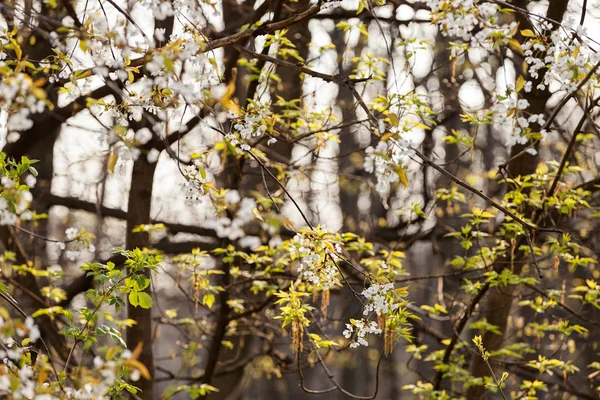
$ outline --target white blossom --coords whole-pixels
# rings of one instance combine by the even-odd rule
[[[388,313],[388,312],[397,308],[397,304],[391,304],[387,295],[391,291],[395,288],[393,283],[383,285],[372,284],[361,293],[368,301],[363,310],[363,314],[366,316],[374,312],[379,316]]]
[[[24,182],[28,187],[33,188],[35,185],[37,181],[36,177],[31,174],[28,174],[25,178]]]
[[[135,133],[135,139],[140,145],[144,145],[148,143],[152,138],[153,137],[152,133],[149,129],[144,127],[139,130]]]
[[[229,189],[225,195],[225,199],[228,203],[233,204],[238,204],[240,201],[240,196],[238,191],[234,189]]]
[[[361,346],[368,346],[368,343],[366,339],[367,335],[372,334],[381,334],[382,330],[380,329],[375,321],[361,320],[352,320],[351,323],[346,323],[346,328],[343,333],[343,336],[348,339],[353,338],[353,340],[349,347],[354,348]]]
[[[163,42],[165,41],[165,37],[166,29],[164,28],[156,28],[155,31],[154,35],[157,40],[161,42]]]
[[[14,143],[18,141],[20,139],[21,135],[17,132],[13,131],[14,132],[9,132],[6,138],[6,141],[9,143]]]
[[[152,148],[148,154],[147,157],[148,162],[151,164],[153,164],[157,162],[159,158],[161,152],[154,148]]]
[[[79,235],[80,234],[78,229],[74,227],[71,227],[65,230],[65,235],[68,241],[72,241],[76,239]]]
[[[325,244],[323,240],[309,238],[308,236],[301,234],[296,234],[292,240],[292,245],[289,250],[293,258],[300,258],[300,264],[298,271],[303,279],[312,284],[324,290],[328,290],[336,285],[338,272],[333,259],[335,253],[331,252],[331,247]],[[334,248],[337,253],[341,252],[341,245],[337,242]]]

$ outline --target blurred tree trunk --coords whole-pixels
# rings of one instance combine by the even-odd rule
[[[219,178],[222,187],[241,191],[241,196],[264,185],[259,166],[252,162],[248,162],[242,159],[238,161],[235,157],[228,157],[223,172]],[[246,97],[254,97],[258,86],[258,82],[247,83],[247,75],[243,69],[236,77],[233,71],[240,56],[239,52],[233,48],[225,48],[225,69],[224,78],[225,84],[235,77],[236,89],[235,96],[239,104],[246,104]],[[218,387],[227,389],[210,395],[210,399],[232,399],[244,397],[245,392],[238,389],[244,375],[244,369],[243,367],[222,376],[212,378],[212,383]],[[281,86],[273,87],[273,93],[280,96],[286,100],[291,100],[302,97],[302,81],[296,73],[286,68],[278,68],[277,73],[281,79]],[[260,344],[248,336],[228,337],[234,344],[234,349],[230,350],[221,349],[218,353],[218,363],[233,362],[250,354],[251,350]],[[310,37],[310,33],[308,29],[308,21],[298,24],[289,27],[287,38],[294,43],[301,57],[306,58],[308,53],[308,44]],[[290,17],[296,12],[306,9],[309,5],[309,1],[305,0],[284,6],[285,0],[268,0],[268,10],[273,12],[273,21]],[[244,16],[244,11],[240,6],[224,7],[225,30],[230,29],[240,22]],[[293,145],[280,141],[269,147],[275,152],[286,159],[290,159]],[[266,177],[269,190],[275,190],[277,184]],[[272,385],[266,385],[265,390],[269,392],[273,389]],[[272,395],[277,396],[279,392],[273,391]],[[220,293],[220,297],[224,298],[225,293]],[[268,47],[262,53],[268,53]],[[217,320],[217,327],[222,325]],[[254,5],[253,0],[248,6]]]
[[[275,102],[278,95],[285,101],[303,98],[303,81],[297,72],[289,68],[277,67],[275,72],[280,78],[279,84],[271,81],[269,89],[271,96],[271,101]],[[284,398],[300,391],[297,387],[297,376],[288,376],[287,385],[280,383],[276,385],[274,380],[260,379],[253,383],[256,392],[260,398]],[[311,38],[311,34],[308,28],[308,20],[289,27],[286,36],[294,45],[300,56],[306,61],[308,55],[308,44]],[[274,13],[272,18],[276,20],[288,18],[310,7],[310,0],[302,0],[292,3],[282,0],[271,0],[270,10]],[[243,164],[243,182],[242,187],[244,193],[261,188],[265,185],[259,165],[252,161]],[[281,140],[269,146],[269,153],[277,153],[275,160],[291,160],[294,144]],[[248,84],[248,90],[246,97],[254,96],[260,87],[257,82]],[[267,188],[272,193],[279,189],[278,185],[265,174]],[[240,393],[240,398],[255,398],[251,396],[252,391],[246,390]],[[280,106],[272,106],[273,112],[278,113],[283,110]],[[277,350],[286,353],[289,347],[285,346]],[[247,346],[258,346],[262,344],[250,342]],[[270,49],[265,49],[262,53],[267,53]],[[298,107],[303,107],[303,103],[299,103]],[[264,62],[258,65],[264,67]]]
[[[134,161],[128,202],[126,226],[126,250],[140,249],[150,245],[148,232],[133,232],[134,228],[139,225],[151,223],[151,211],[154,174],[157,164],[148,162],[147,155],[143,153]],[[154,400],[154,385],[155,369],[153,347],[153,337],[152,310],[134,306],[128,302],[127,309],[128,318],[135,320],[136,324],[126,329],[127,348],[133,351],[141,343],[142,349],[139,360],[149,370],[151,378],[147,380],[142,378],[134,384],[141,389],[142,393],[141,397],[145,400]],[[174,17],[170,16],[162,20],[154,19],[155,29],[160,28],[165,30],[164,38],[167,42],[173,31]],[[140,123],[134,123],[131,127],[135,130],[142,128]],[[147,278],[151,278],[151,270],[145,270],[144,274]],[[144,291],[151,292],[152,284]],[[163,43],[157,43],[158,47]]]
[[[149,163],[145,155],[141,154],[138,159],[134,161],[131,184],[128,201],[126,228],[126,250],[132,250],[149,246],[149,238],[148,233],[144,232],[135,233],[131,231],[138,225],[151,223],[150,216],[154,173],[157,163]],[[155,374],[154,368],[152,326],[152,310],[134,306],[128,303],[127,310],[129,318],[135,320],[137,324],[127,328],[126,337],[127,347],[132,350],[141,343],[142,351],[138,360],[146,366],[151,376],[150,381],[142,378],[134,384],[142,390],[141,397],[145,400],[153,400],[153,381]],[[150,271],[146,270],[143,274],[150,279]],[[145,290],[149,293],[151,285]]]
[[[50,206],[47,200],[50,193],[54,171],[53,160],[55,142],[60,132],[63,121],[50,113],[32,114],[33,125],[31,129],[21,133],[18,141],[4,145],[3,152],[18,160],[23,156],[41,161],[34,165],[38,171],[36,186],[31,190],[33,198],[30,208],[39,214],[48,213]],[[32,237],[28,234],[15,231],[14,238],[5,231],[2,235],[8,248],[16,249],[16,239],[23,245],[22,252],[16,251],[19,263],[31,262],[31,266],[35,268],[45,265],[47,260],[46,241]],[[21,44],[23,53],[28,55],[36,63],[54,54],[49,41],[32,25],[35,21],[31,18],[25,21],[19,21],[25,25],[19,28],[19,33],[24,39]],[[43,299],[37,280],[33,275],[14,276],[15,281],[22,286],[23,295],[19,297],[21,306],[27,314],[31,315],[36,310],[45,306],[38,300]],[[51,321],[46,315],[37,319],[43,337],[49,345],[65,360],[68,353],[64,339],[60,334],[56,321]],[[60,20],[68,13],[64,7],[52,8],[42,4],[41,13],[54,20]],[[41,237],[47,237],[48,219],[42,219],[32,223],[27,223],[27,227]],[[14,24],[12,8],[1,8],[3,16],[10,27]],[[50,86],[45,90],[49,100],[55,105],[58,98],[57,90]],[[31,9],[31,2],[25,3],[25,17]],[[38,21],[41,25],[44,21]]]
[[[340,206],[342,211],[343,223],[342,231],[354,232],[358,233],[360,228],[359,223],[360,211],[358,203],[361,187],[362,186],[360,181],[348,179],[346,176],[355,176],[361,169],[362,165],[349,153],[355,150],[359,144],[356,139],[357,127],[348,125],[342,128],[338,135],[341,140],[338,153],[338,171],[340,175],[339,181],[340,195]],[[341,111],[342,116],[341,123],[346,124],[356,119],[357,117],[354,97],[350,91],[343,87],[339,87],[339,92],[337,98],[337,104]],[[336,29],[333,34],[332,41],[335,45],[338,52],[338,72],[344,76],[349,75],[352,70],[351,66],[344,67],[344,59],[346,52],[346,33],[339,29]],[[360,40],[354,50],[355,54],[360,54],[365,44],[365,40]]]
[[[208,351],[202,383],[207,383],[220,388],[219,392],[211,394],[207,397],[214,400],[225,399],[237,399],[240,395],[239,387],[244,375],[244,366],[223,375],[215,376],[216,368],[219,364],[235,363],[241,359],[246,358],[252,349],[252,338],[242,335],[228,336],[227,340],[233,343],[233,348],[224,348],[221,343],[225,335],[230,318],[230,312],[227,302],[229,295],[226,291],[218,294],[218,301],[215,320],[214,339],[208,346]],[[245,69],[237,73],[237,63],[240,57],[239,51],[232,47],[225,47],[224,52],[224,68],[223,81],[226,85],[233,80],[235,84],[235,92],[233,96],[239,105],[244,105],[247,91],[245,85]],[[232,190],[239,190],[242,179],[243,160],[239,160],[229,155],[226,160],[223,172],[216,178],[220,186]],[[239,5],[233,0],[223,4],[223,13],[225,30],[228,31],[238,26],[255,2],[251,0]],[[219,269],[225,274],[218,276],[220,281],[214,284],[225,286],[229,279],[229,266],[220,262]],[[231,129],[230,124],[226,124],[226,129]]]
[[[513,299],[518,286],[514,285],[500,288],[493,286],[489,291],[483,316],[490,324],[498,326],[501,335],[488,331],[483,336],[483,343],[486,349],[491,352],[498,350],[503,346],[508,327],[508,318],[511,312]],[[527,175],[534,173],[537,167],[539,159],[539,154],[533,155],[524,151],[528,145],[516,145],[511,149],[509,161],[506,170],[510,178]],[[540,73],[539,79],[525,78],[533,82],[533,90],[529,93],[523,92],[524,97],[530,104],[529,111],[533,114],[543,114],[546,110],[546,104],[552,94],[547,90],[540,90],[536,87],[544,79],[544,73]],[[568,5],[568,0],[558,0],[550,3],[547,15],[550,20],[562,21]],[[481,356],[473,355],[471,362],[471,373],[473,377],[489,376],[489,370]],[[521,274],[528,256],[521,251],[517,251],[510,265],[514,274]],[[478,399],[485,398],[489,392],[485,388],[472,386],[467,393],[468,399]],[[521,29],[532,29],[529,19],[520,13],[516,14]],[[523,59],[517,54],[515,64],[517,74],[527,77],[527,73],[523,69]],[[499,261],[494,266],[495,271],[500,272],[508,266],[505,262]],[[527,9],[527,1],[521,0],[514,5]],[[522,237],[515,245],[517,249],[526,242]],[[507,250],[507,254],[511,254],[511,250]],[[560,29],[557,25],[553,29]],[[531,261],[529,264],[532,270]]]

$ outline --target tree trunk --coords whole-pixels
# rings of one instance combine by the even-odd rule
[[[517,285],[510,285],[506,287],[495,287],[490,289],[488,294],[483,318],[489,323],[499,327],[500,335],[489,331],[483,335],[483,343],[487,351],[493,352],[501,348],[504,342],[508,326],[508,317],[511,313],[512,304]],[[510,177],[515,177],[533,174],[538,166],[539,156],[524,152],[527,145],[516,145],[511,149],[509,161],[506,169]],[[537,85],[545,78],[542,72],[537,80],[529,78],[533,83],[533,89],[530,93],[523,92],[530,105],[529,112],[536,114],[544,113],[546,109],[546,103],[552,94],[547,90],[538,90]],[[551,20],[562,21],[568,5],[568,0],[561,0],[551,2],[547,15]],[[473,355],[470,370],[472,376],[480,377],[489,375],[489,369],[480,355]],[[514,274],[521,274],[527,256],[522,251],[517,251],[511,264]],[[468,399],[473,400],[487,397],[488,391],[483,387],[472,386],[467,393]],[[529,19],[518,12],[517,16],[521,29],[532,29]],[[500,261],[495,264],[494,269],[500,273],[506,266],[506,262]],[[527,1],[521,0],[516,5],[523,8],[527,8]],[[518,59],[515,63],[519,72],[523,60]],[[518,240],[516,246],[517,248],[526,241]],[[511,254],[511,250],[507,250],[507,254]],[[553,28],[558,30],[558,25]],[[525,75],[525,70],[520,72]]]
[[[147,233],[132,233],[133,228],[138,225],[150,223],[150,216],[153,182],[156,163],[152,164],[148,162],[143,154],[134,162],[131,185],[128,202],[126,242],[126,250],[132,250],[149,246],[149,237]],[[127,347],[132,350],[140,343],[142,343],[142,350],[139,361],[146,366],[151,376],[150,381],[142,378],[136,384],[142,391],[142,399],[147,400],[153,400],[153,387],[154,369],[152,327],[152,309],[146,309],[139,307],[135,307],[128,303],[128,318],[135,320],[138,323],[126,329]],[[150,278],[150,271],[146,269],[145,276]],[[150,291],[151,284],[145,291]]]

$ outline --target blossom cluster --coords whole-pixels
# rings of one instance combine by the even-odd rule
[[[338,271],[333,258],[336,252],[340,253],[342,250],[340,243],[335,242],[322,238],[318,238],[308,233],[297,233],[292,240],[289,251],[293,259],[300,259],[300,264],[298,271],[303,279],[321,289],[325,291],[335,286],[338,282]]]
[[[368,301],[364,306],[363,311],[363,315],[367,316],[374,312],[379,316],[387,314],[389,312],[398,308],[398,304],[391,302],[392,298],[387,294],[394,290],[394,286],[393,282],[388,284],[372,284],[361,293]]]
[[[516,43],[513,37],[518,30],[516,23],[500,24],[498,16],[501,8],[496,4],[476,0],[458,1],[429,0],[428,5],[431,9],[432,21],[437,24],[443,35],[461,38],[468,43],[468,48],[491,51],[501,45],[508,45],[518,51],[522,51],[528,68],[528,74],[531,80],[521,81],[521,88],[503,95],[498,95],[496,104],[493,108],[496,123],[509,126],[510,133],[507,140],[507,145],[526,144],[531,138],[542,139],[547,136],[547,131],[529,128],[533,123],[543,127],[544,119],[542,114],[532,114],[527,112],[526,100],[517,98],[518,91],[522,89],[527,92],[534,90],[544,90],[554,83],[561,90],[571,94],[581,86],[583,90],[594,87],[597,82],[596,78],[589,79],[586,85],[582,85],[595,65],[600,61],[600,57],[595,50],[584,43],[583,39],[587,34],[586,29],[577,21],[570,17],[566,18],[560,29],[555,29],[552,23],[546,20],[539,23],[537,30],[541,35],[529,29],[521,30],[521,35],[527,40],[521,44]],[[453,51],[467,48],[454,44]],[[527,152],[536,153],[536,149],[530,148]]]
[[[28,64],[21,60],[22,52],[18,43],[14,37],[16,31],[0,33],[0,70],[2,70],[2,79],[0,79],[0,108],[8,110],[7,133],[7,143],[17,142],[20,138],[20,133],[33,127],[32,114],[41,113],[46,109],[46,93],[42,88],[44,80],[34,80],[27,72],[34,66],[30,63]],[[18,59],[16,63],[9,59],[6,52],[10,50],[16,53]]]
[[[354,348],[360,346],[369,346],[366,339],[368,334],[381,334],[382,330],[378,324],[378,322],[370,321],[368,316],[374,313],[379,317],[383,317],[391,311],[398,309],[399,305],[393,302],[393,296],[389,296],[394,289],[394,283],[387,284],[371,284],[368,288],[363,290],[361,295],[365,297],[367,301],[363,308],[363,314],[367,318],[359,320],[352,320],[346,324],[346,328],[343,333],[343,336],[348,339],[352,338],[353,340],[349,347]]]
[[[531,125],[534,124],[541,126],[545,123],[545,118],[543,114],[528,114],[526,110],[529,106],[529,102],[524,98],[519,99],[517,91],[511,89],[503,96],[497,96],[496,101],[492,109],[494,113],[494,122],[500,126],[504,126],[508,127],[509,134],[506,140],[506,145],[511,146],[517,144],[525,144],[529,141],[532,131]],[[541,139],[545,139],[547,135],[547,131],[543,130],[539,133]],[[523,87],[526,92],[531,90],[529,85],[526,82]],[[535,152],[535,149],[528,149],[528,152]]]
[[[66,240],[56,242],[56,244],[61,251],[65,251],[66,258],[73,261],[82,254],[83,251],[94,253],[96,249],[94,243],[93,245],[90,239],[94,236],[92,234],[88,233],[82,228],[79,229],[74,227],[70,227],[65,230],[65,234]],[[70,248],[67,250],[67,245]]]
[[[559,84],[559,89],[570,93],[574,92],[591,71],[600,60],[600,56],[594,50],[583,43],[582,39],[586,34],[586,29],[577,22],[571,18],[567,18],[563,25],[566,29],[551,30],[553,26],[548,22],[543,22],[543,28],[550,33],[549,38],[544,36],[534,36],[522,45],[526,62],[529,66],[529,75],[534,79],[538,79],[542,70],[547,70],[542,79],[537,85],[537,89],[543,90],[553,83]],[[588,87],[593,86],[594,78],[588,82]],[[532,85],[528,81],[525,85]]]
[[[11,143],[18,141],[20,137],[20,133],[29,129],[33,126],[32,114],[41,113],[46,109],[46,105],[45,101],[46,95],[44,91],[39,88],[39,83],[35,83],[28,74],[20,72],[4,77],[1,83],[0,100],[0,106],[6,109],[10,110],[7,125],[7,142]],[[5,63],[0,60],[0,68]]]
[[[368,346],[368,343],[366,339],[369,334],[381,334],[382,330],[375,321],[370,321],[365,319],[357,320],[351,319],[350,323],[346,323],[346,328],[343,333],[343,336],[348,339],[353,338],[353,340],[350,345],[351,348],[355,348],[361,346]]]
[[[33,368],[29,365],[22,365],[22,361],[29,349],[28,345],[22,345],[22,343],[34,344],[40,337],[40,331],[38,326],[34,324],[33,318],[29,317],[23,323],[10,320],[6,321],[0,316],[0,342],[3,346],[0,349],[0,360],[2,360],[0,367],[0,395],[11,395],[15,398],[34,398],[36,390],[36,383],[32,378],[34,374]]]
[[[17,187],[14,181],[7,177],[2,177],[0,181],[0,185],[4,187],[0,193],[7,196],[10,195],[15,200],[14,203],[10,202],[6,197],[0,197],[0,225],[12,225],[16,223],[19,214],[22,220],[32,219],[31,211],[27,210],[32,199],[31,193],[27,190],[23,190]]]
[[[151,132],[163,138],[185,128],[182,104],[190,111],[197,110],[209,101],[213,87],[220,83],[218,66],[203,54],[202,44],[207,38],[199,33],[206,25],[205,12],[200,4],[186,0],[169,1],[145,0],[138,5],[153,12],[155,20],[163,20],[174,15],[185,15],[183,29],[177,30],[167,38],[163,29],[156,29],[154,35],[158,43],[151,41],[147,32],[136,26],[128,28],[118,17],[116,21],[107,20],[100,6],[92,4],[86,11],[87,22],[80,29],[69,16],[63,20],[63,30],[57,50],[62,50],[61,57],[53,56],[43,60],[42,65],[51,74],[49,81],[62,83],[60,100],[68,102],[84,96],[92,90],[90,75],[102,78],[112,88],[122,87],[118,102],[102,99],[97,100],[89,99],[90,109],[94,114],[109,114],[113,119],[115,127],[126,132],[111,137],[123,142],[130,149],[132,158],[137,159],[141,152],[135,146],[143,146],[152,139]],[[74,51],[62,51],[65,43],[70,35],[76,35],[82,41],[75,53],[85,52],[85,57],[68,57]],[[130,121],[141,121],[144,116],[152,122],[151,131],[143,129],[131,134]],[[159,153],[157,149],[148,149],[146,154],[150,163],[157,162]],[[115,140],[109,140],[110,145],[114,145]],[[141,73],[142,68],[148,73]]]
[[[479,23],[476,13],[474,13],[475,4],[475,0],[455,0],[449,1],[433,0],[429,0],[426,5],[431,9],[431,13],[433,17],[433,21],[442,27],[442,33],[448,36],[454,36],[463,38],[465,40],[469,40],[471,33]]]
[[[207,191],[206,185],[207,181],[206,177],[206,173],[204,169],[195,165],[184,168],[184,177],[186,181],[184,185],[185,194],[185,200],[186,204],[198,204],[202,203],[202,197],[206,195]]]
[[[404,328],[407,324],[407,318],[411,316],[406,312],[406,307],[407,302],[404,298],[407,294],[406,289],[396,289],[394,283],[371,283],[368,288],[364,289],[361,294],[366,300],[363,304],[363,319],[359,320],[352,320],[346,324],[346,328],[343,332],[343,336],[348,339],[352,338],[351,347],[368,346],[367,337],[368,334],[381,334],[385,329],[385,338],[386,348],[392,348],[398,334],[406,338],[406,332],[403,333]],[[376,322],[370,319],[372,316],[376,316]]]
[[[366,154],[364,162],[364,167],[367,172],[375,174],[377,179],[376,190],[381,194],[386,193],[390,190],[390,185],[400,180],[398,167],[405,165],[414,153],[414,143],[409,139],[397,139],[391,138],[385,141],[380,141],[375,148],[369,146],[366,150]]]
[[[233,146],[239,146],[243,151],[248,151],[252,148],[248,143],[249,140],[253,138],[258,138],[266,134],[269,129],[268,123],[268,119],[271,115],[271,110],[269,104],[264,104],[252,103],[255,105],[248,108],[247,112],[242,116],[236,119],[233,124],[234,132],[227,133],[226,137]],[[268,144],[273,144],[276,140],[275,137],[268,140]]]
[[[507,24],[499,24],[500,7],[496,4],[474,0],[453,0],[449,1],[441,0],[428,0],[427,5],[431,8],[432,22],[438,25],[443,35],[451,37],[457,37],[468,43],[471,49],[477,49],[489,52],[499,45],[508,45],[518,28],[517,22],[513,21]]]

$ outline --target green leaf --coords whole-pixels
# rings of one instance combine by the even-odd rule
[[[203,305],[207,305],[209,307],[207,308],[212,308],[213,305],[215,301],[215,296],[211,294],[207,294],[203,296]]]
[[[140,307],[147,309],[151,308],[153,303],[151,296],[147,293],[143,292],[138,292],[138,299]]]
[[[136,307],[137,307],[139,303],[138,300],[138,292],[134,291],[131,291],[128,296],[128,297],[130,304]]]

